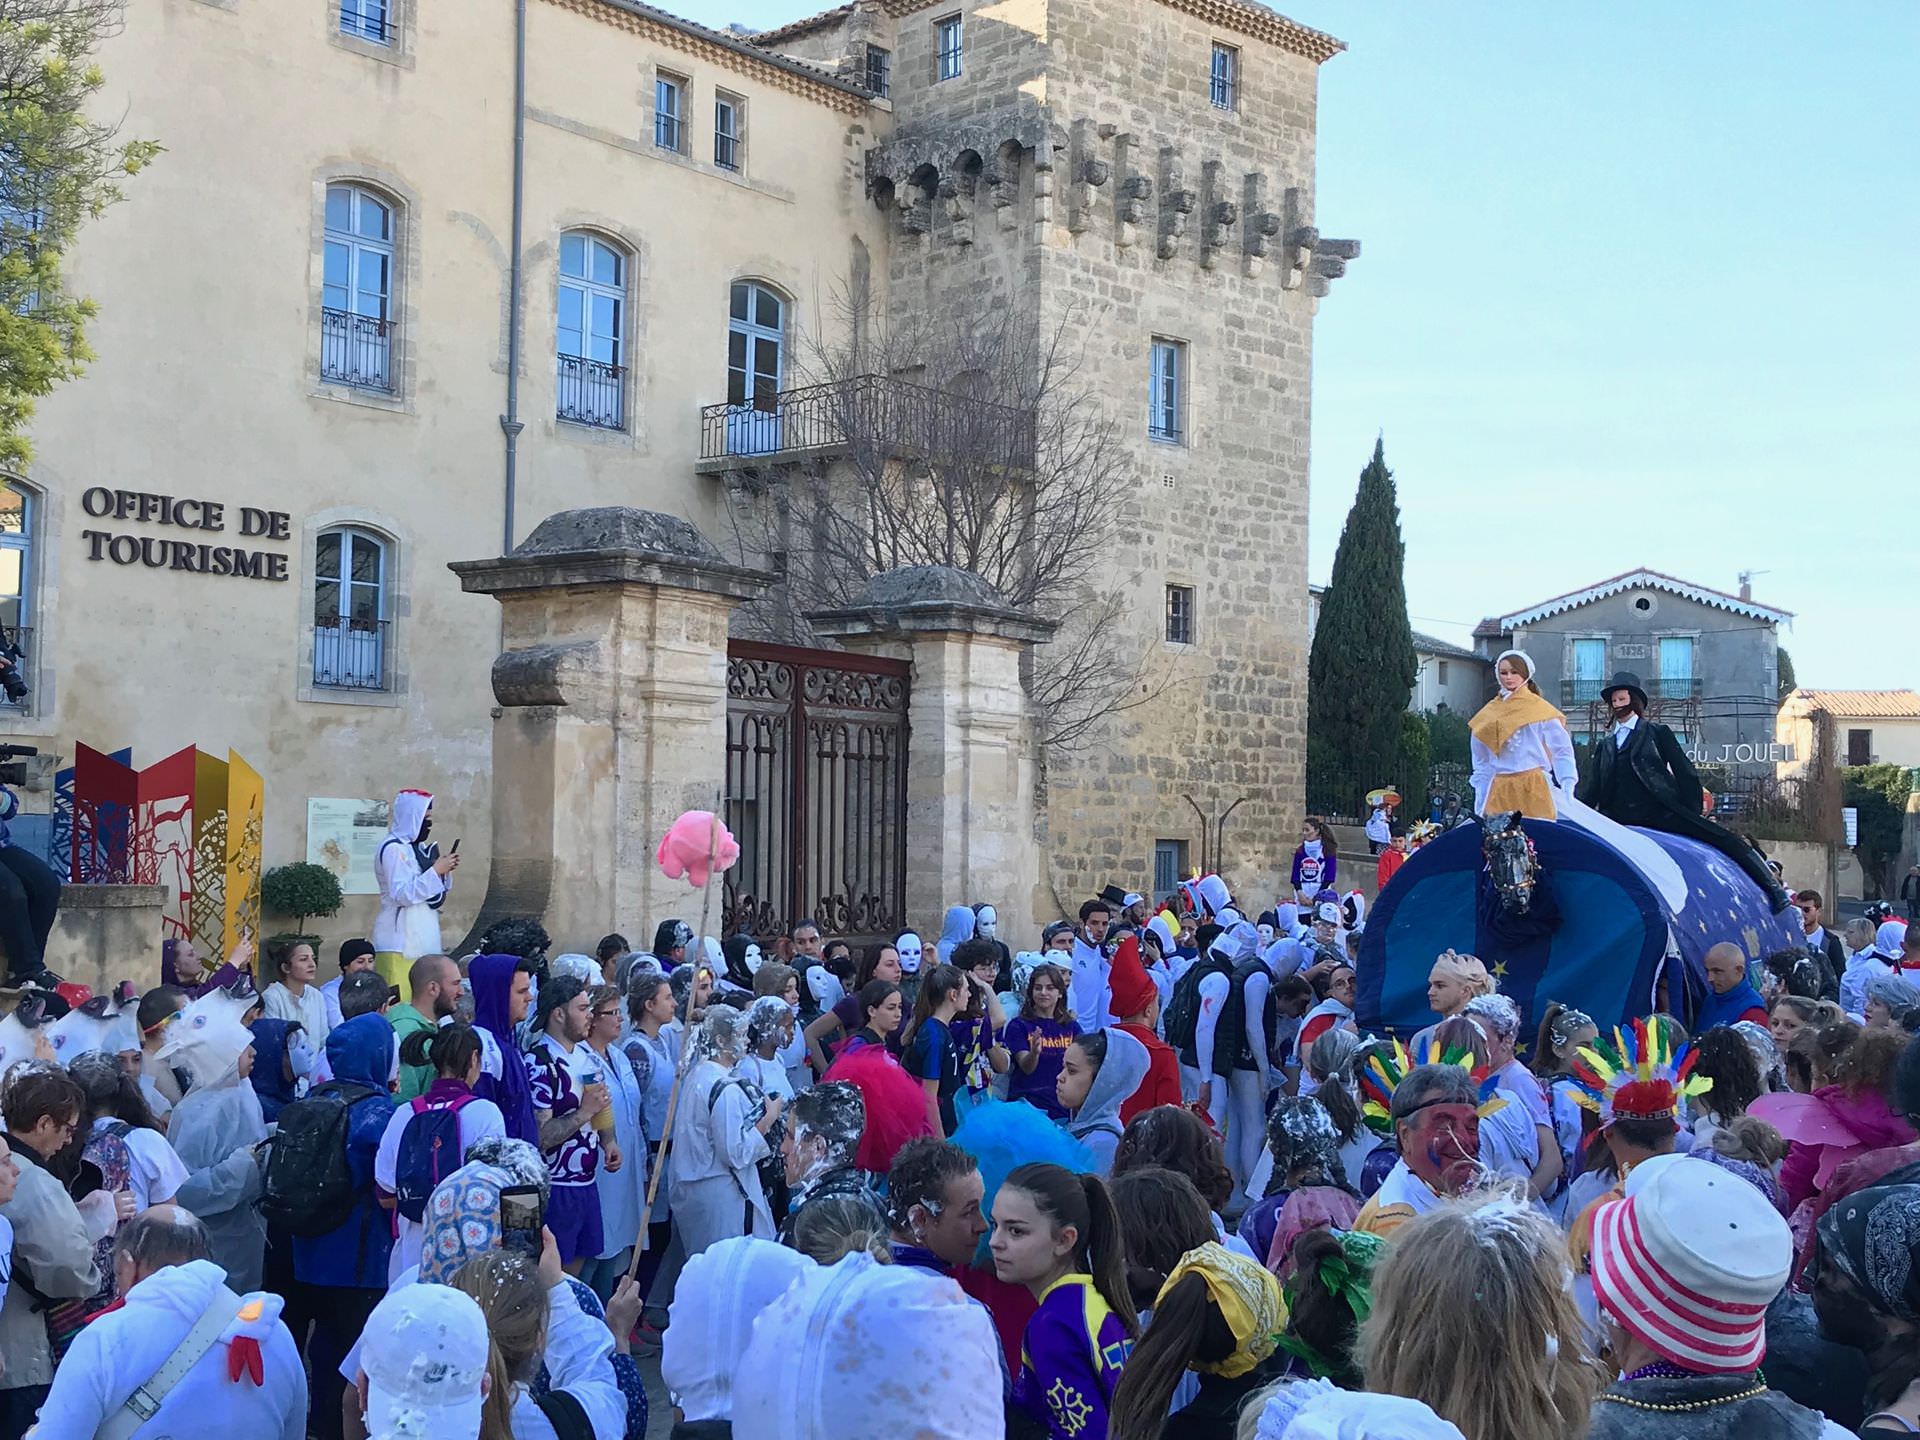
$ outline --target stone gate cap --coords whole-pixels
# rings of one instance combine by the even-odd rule
[[[977,573],[950,566],[906,566],[871,577],[850,605],[809,612],[806,618],[821,635],[840,637],[891,631],[961,631],[1036,642],[1047,640],[1056,628],[1055,623],[1013,605],[989,582]]]
[[[749,598],[762,592],[774,578],[766,572],[731,564],[693,524],[678,516],[640,508],[611,506],[566,510],[545,518],[508,556],[450,563],[466,592],[484,593],[624,582],[658,584]]]

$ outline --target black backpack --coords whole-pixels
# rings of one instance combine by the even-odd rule
[[[347,1152],[352,1105],[377,1093],[369,1087],[349,1082],[330,1082],[314,1093],[283,1108],[269,1154],[261,1210],[269,1225],[298,1237],[313,1238],[335,1230],[350,1217],[357,1197]]]

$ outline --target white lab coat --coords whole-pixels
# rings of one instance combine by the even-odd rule
[[[715,1095],[715,1089],[730,1073],[715,1060],[702,1060],[691,1067],[678,1104],[674,1127],[671,1209],[689,1259],[721,1239],[743,1234],[748,1206],[752,1211],[752,1234],[771,1239],[776,1233],[768,1202],[759,1179],[757,1163],[771,1152],[758,1124],[762,1113],[738,1083],[727,1084]]]
[[[370,939],[379,952],[397,953],[410,960],[442,951],[439,915],[430,902],[444,896],[448,882],[430,868],[423,871],[412,847],[432,800],[418,791],[403,791],[394,800],[392,828],[376,854],[376,872],[382,897]]]

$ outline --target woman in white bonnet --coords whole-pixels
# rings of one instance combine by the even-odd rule
[[[732,1381],[733,1434],[743,1440],[997,1440],[1006,1432],[997,1338],[987,1311],[965,1295],[954,1281],[913,1267],[879,1264],[869,1253],[854,1252],[830,1267],[812,1267],[760,1314]]]

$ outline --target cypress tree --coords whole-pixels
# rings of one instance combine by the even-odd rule
[[[1310,807],[1357,815],[1366,789],[1394,782],[1412,783],[1396,774],[1404,716],[1417,672],[1404,586],[1404,553],[1393,474],[1385,465],[1383,441],[1377,441],[1373,457],[1360,476],[1358,491],[1341,536],[1313,640],[1309,670],[1308,773]]]

